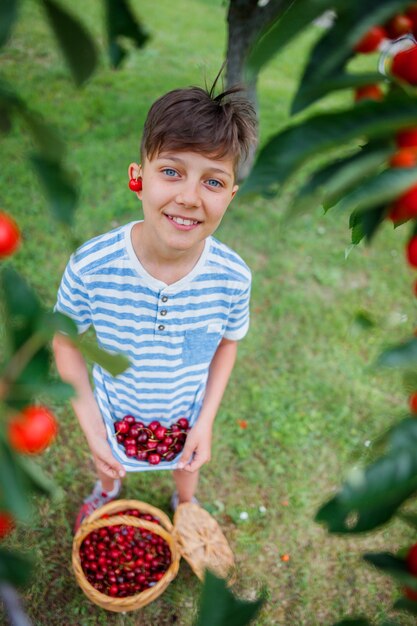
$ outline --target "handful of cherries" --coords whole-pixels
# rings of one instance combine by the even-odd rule
[[[189,428],[189,421],[185,418],[181,418],[175,423],[168,428],[161,425],[159,421],[153,421],[147,426],[142,422],[137,420],[131,415],[126,415],[123,419],[115,423],[115,428],[116,438],[119,444],[123,445],[125,452],[128,457],[135,458],[141,461],[145,461],[153,465],[159,464],[162,460],[170,462],[183,450]]]
[[[86,578],[95,589],[109,596],[118,597],[125,597],[137,594],[154,585],[163,577],[171,563],[171,552],[168,544],[162,537],[147,529],[123,525],[114,525],[101,528],[88,534],[81,544],[80,551],[80,563]]]
[[[137,509],[126,509],[126,510],[111,514],[107,513],[102,515],[100,518],[101,519],[109,518],[115,515],[126,515],[135,517],[139,519],[143,519],[159,525],[161,524],[160,520],[148,513],[145,513]]]

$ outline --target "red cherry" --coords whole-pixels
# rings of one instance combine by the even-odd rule
[[[18,415],[12,418],[8,424],[8,437],[11,445],[15,450],[24,454],[36,454],[40,453],[46,449],[56,436],[58,428],[56,420],[53,414],[43,406],[28,406]]]
[[[125,417],[124,415],[123,421],[131,425],[135,424],[136,422],[135,418],[131,415],[126,415]]]
[[[138,192],[142,190],[142,179],[140,178],[136,179],[132,178],[129,181],[129,189],[135,192]]]
[[[6,511],[0,511],[0,539],[3,539],[6,535],[10,533],[14,527],[14,519],[11,514]]]
[[[146,449],[149,450],[155,449],[158,445],[158,441],[156,440],[151,440],[151,439],[147,441],[146,445]]]
[[[149,424],[148,428],[153,432],[154,432],[161,426],[159,421],[153,421]]]
[[[126,446],[125,451],[126,455],[130,457],[134,457],[137,456],[138,452],[136,446],[132,445],[128,445],[130,446]]]
[[[396,138],[396,142],[399,147],[406,148],[417,148],[417,128],[408,128],[397,133]]]
[[[129,432],[129,428],[130,428],[128,423],[124,421],[117,421],[115,424],[115,429],[117,433],[126,434]]]
[[[413,393],[409,398],[409,405],[411,413],[416,414],[417,414],[417,393]],[[417,556],[416,558],[416,565],[417,563]]]
[[[412,85],[417,85],[417,44],[412,47],[399,52],[394,56],[391,68],[391,73],[398,78]]]
[[[173,460],[176,456],[176,452],[173,450],[171,450],[166,453],[164,457],[167,462],[169,462]]]
[[[177,422],[177,424],[180,428],[184,430],[188,429],[189,425],[189,423],[187,419],[185,418],[180,418]]]
[[[373,26],[354,47],[355,52],[363,53],[367,53],[374,52],[379,46],[382,41],[386,38],[387,34],[384,28],[380,26]]]
[[[417,543],[414,543],[409,549],[406,558],[407,568],[410,573],[414,575],[417,575]]]
[[[147,460],[147,456],[148,452],[147,450],[139,450],[136,457],[139,461],[145,461]]]
[[[409,241],[407,245],[406,251],[408,263],[413,267],[417,267],[417,236],[413,236]]]
[[[417,216],[417,185],[415,185],[409,189],[396,200],[393,205],[389,215],[390,219],[395,222],[402,222]]]
[[[398,14],[391,19],[386,26],[386,30],[389,38],[392,39],[396,39],[408,33],[412,32],[413,28],[413,21],[408,15]]]
[[[382,90],[379,85],[375,84],[376,85],[367,85],[359,87],[355,90],[354,98],[355,102],[358,102],[365,99],[376,100],[382,100],[384,95]]]
[[[159,454],[155,453],[151,453],[148,457],[148,460],[150,464],[159,464],[161,460],[161,456]]]
[[[412,167],[417,165],[417,151],[409,148],[403,148],[392,155],[389,161],[389,165],[394,168],[401,167]]]
[[[157,439],[162,440],[163,440],[166,434],[167,430],[164,426],[159,426],[154,432],[155,435]]]
[[[417,601],[417,591],[407,587],[404,588],[404,593],[408,599],[415,601]]]
[[[16,251],[21,241],[20,231],[15,221],[6,213],[0,211],[0,258],[8,257]]]

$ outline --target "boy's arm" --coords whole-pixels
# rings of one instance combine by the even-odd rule
[[[177,468],[193,472],[210,460],[211,450],[212,427],[225,390],[236,360],[237,352],[237,341],[222,339],[211,362],[204,400],[200,414],[196,423],[188,433],[181,460]]]
[[[122,465],[114,458],[107,440],[105,426],[90,383],[87,367],[81,352],[67,337],[61,334],[56,334],[53,340],[53,349],[58,372],[63,381],[72,385],[75,391],[75,396],[71,399],[72,406],[87,440],[90,449],[93,455],[96,467],[110,478],[114,479],[125,475],[125,471]]]

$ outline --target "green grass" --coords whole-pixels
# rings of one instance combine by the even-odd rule
[[[367,462],[366,443],[406,412],[406,399],[398,373],[376,371],[369,367],[384,345],[412,333],[415,308],[411,295],[412,277],[402,260],[406,226],[395,232],[386,225],[370,250],[360,245],[345,259],[349,238],[347,215],[312,213],[288,224],[281,218],[290,201],[288,192],[274,199],[235,200],[216,235],[243,255],[254,274],[251,331],[239,347],[239,359],[216,422],[212,461],[202,473],[199,497],[220,522],[235,552],[238,565],[237,593],[252,599],[266,584],[270,597],[256,623],[260,626],[317,626],[334,622],[349,613],[384,617],[398,591],[384,577],[361,562],[362,551],[394,550],[415,540],[408,529],[395,522],[376,533],[355,539],[330,536],[312,520],[320,504],[331,495],[353,464]],[[67,162],[80,186],[81,198],[75,224],[75,236],[81,241],[141,215],[139,205],[127,188],[127,165],[137,158],[141,127],[150,103],[169,88],[211,82],[221,64],[225,47],[225,4],[206,1],[161,3],[144,0],[133,4],[153,37],[143,51],[134,50],[118,73],[108,68],[97,3],[75,1],[70,4],[98,39],[103,54],[99,71],[84,89],[76,91],[36,4],[24,3],[17,30],[1,58],[3,72],[23,96],[58,129],[68,144]],[[41,500],[31,528],[19,528],[7,544],[31,551],[37,567],[33,582],[23,595],[34,624],[45,626],[88,626],[103,624],[122,626],[192,625],[201,586],[186,564],[161,598],[136,614],[111,615],[89,603],[75,583],[70,564],[73,517],[95,477],[87,446],[68,405],[54,406],[61,423],[59,439],[39,461],[66,494],[59,503]],[[2,209],[13,213],[24,231],[24,244],[14,261],[49,306],[53,305],[60,278],[72,248],[50,216],[41,189],[26,159],[32,147],[23,127],[18,124],[1,143]],[[304,58],[317,33],[313,31],[298,39],[263,72],[259,84],[262,141],[287,122],[289,105]],[[124,495],[141,498],[168,511],[172,480],[167,473],[128,476]],[[379,323],[371,333],[360,332],[353,323],[356,312],[365,308]],[[350,94],[340,94],[317,105],[318,110],[349,103]],[[240,418],[249,422],[246,431],[237,426]],[[244,510],[250,515],[246,522],[239,518]],[[289,562],[281,561],[282,554],[290,554]],[[415,622],[401,618],[404,625]]]

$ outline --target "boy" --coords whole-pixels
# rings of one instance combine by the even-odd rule
[[[237,342],[247,333],[249,318],[250,271],[237,254],[212,237],[238,188],[235,179],[238,166],[256,139],[256,117],[252,106],[235,88],[213,98],[213,87],[210,92],[196,87],[174,90],[157,99],[148,113],[141,145],[141,164],[132,163],[129,168],[130,187],[143,203],[144,220],[131,223],[88,241],[70,259],[61,282],[56,309],[74,319],[81,334],[93,325],[100,346],[110,351],[126,353],[131,367],[115,378],[96,364],[93,369],[94,393],[82,355],[65,335],[56,335],[53,345],[58,371],[63,380],[73,385],[76,394],[72,404],[93,456],[99,479],[78,513],[76,527],[96,508],[118,496],[121,478],[128,471],[172,469],[176,487],[171,504],[193,501],[197,485],[199,468],[210,459],[213,423],[236,358]],[[126,456],[124,448],[117,442],[114,423],[128,413],[147,425],[156,420],[166,427],[186,416],[190,427],[182,454],[170,462],[164,461],[155,466],[145,461]]]

